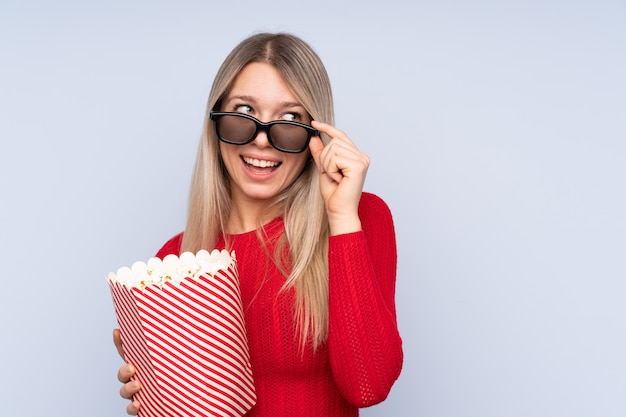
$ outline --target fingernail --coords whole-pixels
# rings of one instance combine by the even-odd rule
[[[138,381],[132,381],[130,386],[131,386],[132,389],[135,389],[139,387],[139,385]]]

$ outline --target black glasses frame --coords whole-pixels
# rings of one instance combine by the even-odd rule
[[[269,122],[262,122],[254,117],[246,114],[235,112],[215,112],[211,111],[209,117],[210,120],[214,121],[215,129],[219,140],[229,144],[240,145],[244,145],[254,141],[260,131],[265,132],[272,147],[282,152],[289,153],[300,153],[306,150],[312,136],[320,136],[320,132],[308,125],[297,122],[285,120],[276,120]],[[250,138],[243,142],[237,142],[226,139],[221,136],[219,129],[219,125],[217,122],[222,116],[234,116],[243,118],[254,122],[256,129]],[[308,135],[306,142],[302,148],[297,150],[284,149],[276,145],[270,135],[270,128],[275,125],[288,125],[301,127],[305,129]]]

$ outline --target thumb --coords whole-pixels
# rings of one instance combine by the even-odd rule
[[[124,359],[124,355],[122,342],[121,337],[121,333],[119,329],[114,329],[113,332],[113,338],[115,346],[119,354]]]
[[[311,138],[309,145],[309,149],[319,171],[323,173],[323,168],[321,167],[320,156],[324,149],[324,145],[322,141],[317,135]]]

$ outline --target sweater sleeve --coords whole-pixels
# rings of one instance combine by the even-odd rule
[[[329,335],[328,343],[331,365],[335,381],[343,396],[356,407],[365,407],[379,403],[386,398],[393,384],[400,374],[403,358],[402,343],[397,326],[395,307],[395,287],[397,256],[394,225],[390,211],[385,202],[373,194],[363,193],[359,209],[363,231],[330,237],[329,246]]]

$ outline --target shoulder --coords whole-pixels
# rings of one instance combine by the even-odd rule
[[[378,216],[391,217],[391,212],[387,204],[383,199],[376,195],[372,193],[366,192],[362,192],[362,193],[359,205],[359,214],[363,221],[363,217],[368,218]]]
[[[182,232],[173,237],[165,243],[157,253],[156,257],[163,259],[166,256],[170,254],[180,255],[180,250],[183,236]]]

